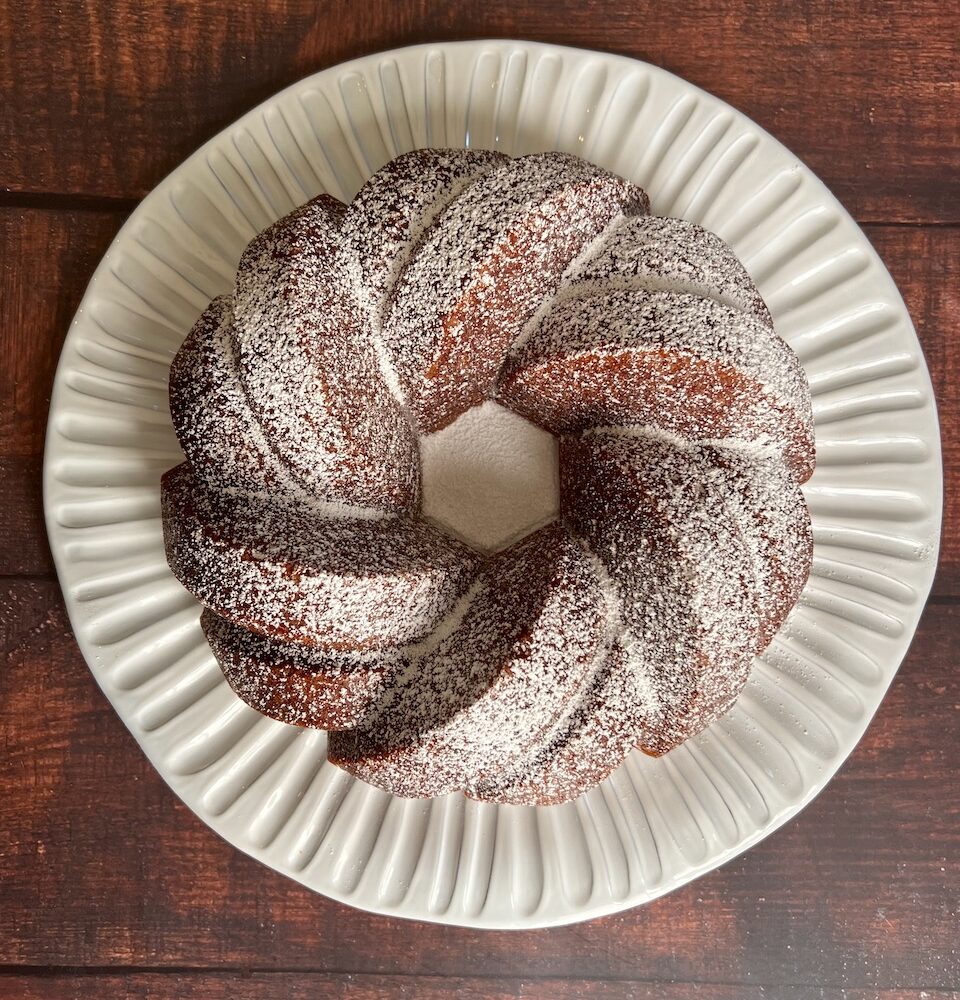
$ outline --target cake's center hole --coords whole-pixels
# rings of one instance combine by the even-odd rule
[[[451,534],[483,552],[497,551],[556,517],[559,509],[558,451],[556,438],[519,416],[494,402],[487,402],[468,411],[443,430],[421,438],[424,515]]]

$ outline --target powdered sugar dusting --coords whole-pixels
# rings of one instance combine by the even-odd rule
[[[812,411],[807,380],[795,356],[770,327],[750,315],[711,298],[680,292],[613,288],[586,297],[561,300],[519,350],[510,356],[498,380],[497,399],[554,433],[566,433],[602,424],[634,424],[656,426],[686,438],[777,439],[801,482],[810,476],[813,459]]]
[[[697,225],[680,219],[651,216],[636,216],[626,219],[604,239],[600,248],[583,261],[566,286],[566,294],[577,295],[579,287],[606,282],[612,287],[623,287],[618,282],[638,282],[635,287],[664,288],[696,294],[733,306],[772,327],[769,311],[747,271],[731,249],[721,238]]]
[[[373,346],[363,341],[363,318],[341,244],[343,205],[323,195],[279,221],[255,239],[245,251],[238,267],[234,297],[234,331],[241,379],[250,409],[276,449],[305,487],[328,498],[362,505],[389,502],[398,507],[415,506],[418,485],[415,434],[379,372]]]
[[[432,651],[415,662],[367,723],[355,730],[331,737],[330,757],[355,774],[401,795],[435,795],[465,787],[499,770],[540,741],[589,674],[598,655],[602,655],[606,631],[605,604],[599,584],[582,550],[558,524],[541,530],[493,559],[482,574],[480,587],[458,627]]]
[[[639,189],[574,157],[561,154],[540,154],[514,159],[490,169],[452,199],[423,237],[398,280],[384,316],[383,335],[408,402],[422,431],[438,430],[487,396],[506,352],[544,296],[559,281],[568,264],[612,219],[626,211],[647,211],[646,197]]]
[[[297,505],[202,489],[184,464],[164,475],[162,493],[166,554],[174,573],[205,606],[235,623],[269,637],[335,649],[358,649],[414,642],[432,632],[469,583],[478,560],[471,551],[420,520],[401,515],[370,520],[327,517]]]
[[[321,650],[294,642],[286,642],[257,635],[206,609],[200,618],[203,631],[229,683],[241,698],[261,713],[289,724],[327,729],[349,728],[361,722],[405,663],[402,649],[375,650],[366,652]]]
[[[601,654],[594,659],[593,667],[554,725],[523,758],[498,774],[479,781],[467,787],[467,794],[482,800],[538,805],[566,801],[602,780],[625,758],[640,736],[639,721],[653,719],[657,710],[657,695],[646,658],[639,654],[638,645],[624,628],[621,602],[615,583],[604,565],[582,540],[578,540],[599,582],[605,605],[606,630]]]
[[[662,752],[699,731],[727,708],[745,680],[754,654],[763,649],[797,595],[797,579],[802,583],[809,568],[809,518],[799,490],[779,455],[685,442],[678,444],[660,434],[602,432],[561,442],[561,473],[565,518],[605,564],[619,591],[625,628],[640,643],[657,688],[658,714],[641,729],[639,741],[651,751]]]
[[[364,185],[346,210],[344,218],[344,240],[350,265],[355,268],[359,297],[369,311],[374,328],[382,326],[384,311],[399,277],[438,216],[456,196],[486,172],[509,160],[500,153],[462,149],[424,149],[402,154],[377,171]]]
[[[406,153],[389,162],[369,179],[344,212],[343,241],[345,265],[359,303],[366,314],[366,335],[374,347],[379,369],[391,393],[406,411],[407,401],[392,357],[383,340],[383,317],[398,278],[404,271],[413,252],[438,216],[455,197],[481,175],[508,159],[500,154],[483,151],[446,149],[425,149]]]

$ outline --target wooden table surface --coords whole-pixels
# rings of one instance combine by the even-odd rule
[[[0,997],[362,997],[623,997],[714,1000],[960,997],[960,807],[958,801],[960,678],[955,667],[960,629],[960,349],[954,344],[960,312],[960,8],[955,2],[741,1],[651,4],[643,0],[474,0],[446,5],[394,0],[316,3],[303,0],[0,0],[0,598]],[[798,818],[737,860],[652,905],[578,926],[537,932],[493,933],[409,923],[368,915],[313,895],[222,842],[168,792],[98,690],[71,636],[40,517],[40,461],[52,377],[65,332],[96,263],[137,200],[204,140],[256,103],[299,77],[357,55],[409,43],[485,36],[523,37],[625,53],[662,65],[735,105],[779,138],[817,172],[862,225],[901,288],[920,335],[938,395],[947,475],[947,512],[939,576],[911,651],[860,747],[823,794]]]

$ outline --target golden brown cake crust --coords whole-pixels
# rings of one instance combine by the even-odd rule
[[[162,508],[167,559],[176,576],[205,607],[252,632],[275,639],[330,649],[351,650],[390,647],[422,639],[436,629],[468,584],[479,560],[475,553],[422,520],[403,515],[345,518],[254,494],[209,490],[197,482],[186,462],[163,475]]]
[[[242,699],[263,714],[293,725],[331,730],[350,728],[363,721],[405,661],[399,650],[365,652],[324,650],[293,642],[285,642],[260,636],[206,609],[201,614],[201,626],[229,684]]]

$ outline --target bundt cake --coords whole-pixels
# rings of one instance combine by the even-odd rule
[[[267,716],[328,731],[328,757],[351,774],[401,796],[432,796],[460,790],[480,800],[541,805],[570,800],[603,779],[635,748],[662,755],[716,720],[737,698],[752,666],[798,599],[812,560],[811,521],[800,488],[815,460],[809,388],[799,361],[776,332],[760,293],[730,248],[714,234],[683,220],[653,217],[643,190],[570,154],[544,153],[512,159],[492,151],[425,149],[399,156],[374,174],[348,206],[322,194],[254,238],[239,262],[233,293],[211,301],[176,355],[170,373],[170,412],[187,461],[162,477],[163,534],[171,570],[204,607],[200,624],[236,694]],[[421,515],[420,439],[491,399],[558,437],[561,502],[558,518],[495,553],[476,551]]]

